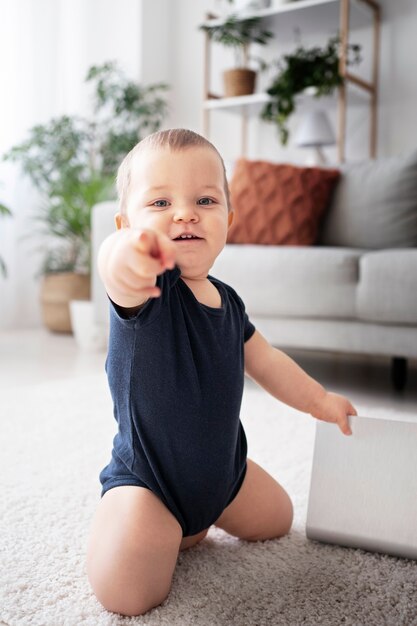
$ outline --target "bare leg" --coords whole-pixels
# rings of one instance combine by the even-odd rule
[[[293,509],[291,501],[288,495],[281,485],[256,463],[248,459],[246,475],[239,492],[215,523],[216,526],[237,537],[251,541],[270,539],[279,537],[289,532],[293,517]]]
[[[182,538],[181,525],[155,494],[145,488],[133,486],[122,486],[111,489],[104,495],[99,504],[93,520],[87,554],[87,570],[90,583],[97,598],[107,610],[125,615],[140,615],[164,601],[170,591],[172,579]]]

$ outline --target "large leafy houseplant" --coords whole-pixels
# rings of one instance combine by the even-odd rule
[[[5,159],[18,162],[41,196],[34,220],[38,227],[31,230],[30,236],[35,234],[42,245],[43,259],[41,271],[44,275],[41,287],[42,314],[46,325],[51,331],[72,332],[69,302],[75,299],[88,299],[90,294],[90,260],[91,209],[98,201],[113,198],[115,173],[123,157],[144,136],[159,129],[168,107],[162,94],[168,87],[164,84],[142,86],[128,79],[114,62],[89,68],[86,81],[92,87],[93,113],[90,118],[64,115],[30,129],[27,139],[13,148],[5,155]]]
[[[200,29],[206,32],[209,39],[222,45],[233,49],[235,57],[235,68],[224,72],[225,88],[225,96],[242,95],[254,92],[256,72],[248,67],[249,60],[256,60],[248,55],[248,49],[250,44],[255,43],[259,45],[265,45],[272,36],[273,38],[273,33],[263,28],[261,18],[249,18],[243,19],[236,15],[232,14],[224,20],[213,25],[207,24],[200,25]],[[264,69],[266,64],[256,58],[260,66],[260,69]],[[230,83],[236,85],[236,87],[230,86]]]
[[[114,62],[109,62],[99,66],[94,66],[89,69],[86,80],[93,88],[93,115],[89,118],[74,116],[62,116],[31,128],[27,139],[10,150],[3,158],[21,163],[23,170],[40,194],[40,206],[34,219],[39,227],[30,233],[42,236],[42,248],[45,252],[41,273],[70,271],[88,273],[90,264],[90,233],[91,211],[93,205],[102,200],[112,198],[115,172],[124,155],[143,137],[159,128],[167,110],[167,104],[161,93],[168,88],[164,83],[144,87],[128,79]]]
[[[261,114],[262,119],[277,124],[281,144],[286,145],[289,137],[288,120],[296,107],[296,96],[310,88],[314,91],[314,96],[319,97],[332,94],[335,89],[343,84],[344,78],[340,73],[339,69],[341,45],[338,37],[332,37],[323,48],[319,47],[306,48],[299,46],[294,53],[284,55],[278,62],[278,73],[274,78],[270,86],[266,91],[273,98],[265,106]],[[361,59],[360,52],[361,46],[357,44],[349,44],[347,48],[347,63],[351,65],[359,63]]]

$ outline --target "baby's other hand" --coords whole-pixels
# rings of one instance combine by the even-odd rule
[[[348,415],[357,415],[357,411],[346,397],[327,391],[320,399],[311,414],[317,419],[328,422],[335,423],[338,425],[343,434],[348,435],[352,434],[348,419]]]

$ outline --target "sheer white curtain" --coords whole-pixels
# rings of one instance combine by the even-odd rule
[[[51,117],[63,114],[87,114],[89,105],[87,88],[83,83],[86,72],[90,65],[116,59],[129,75],[141,80],[143,57],[141,48],[143,16],[142,0],[24,0],[2,0],[2,14],[0,22],[0,69],[1,85],[0,108],[0,155],[26,137],[27,131],[33,124],[47,122]],[[23,179],[17,166],[0,162],[0,202],[8,205],[13,213],[13,219],[0,219],[0,255],[8,266],[8,279],[0,278],[0,329],[40,325],[39,284],[35,277],[40,255],[32,250],[40,244],[33,239],[22,239],[32,226],[30,219],[39,201],[27,180]]]

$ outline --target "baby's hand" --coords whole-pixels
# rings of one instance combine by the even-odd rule
[[[175,263],[175,245],[166,235],[156,230],[123,228],[115,232],[104,241],[100,249],[98,258],[99,272],[110,298],[120,306],[126,308],[138,307],[150,297],[157,297],[161,294],[159,288],[155,286],[157,275],[161,274],[167,269],[173,268]]]
[[[351,435],[352,433],[349,425],[348,416],[351,415],[358,415],[352,404],[344,396],[329,392],[325,392],[312,413],[313,417],[326,422],[337,423],[341,431],[346,435]]]

